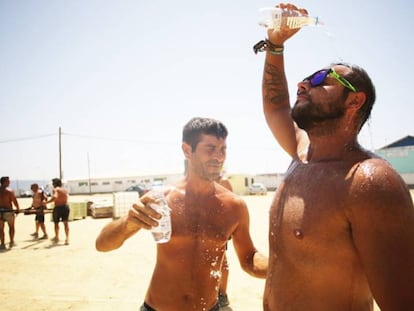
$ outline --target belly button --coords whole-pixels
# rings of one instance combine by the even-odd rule
[[[298,239],[303,239],[304,236],[302,230],[300,229],[295,229],[294,232],[294,236]]]

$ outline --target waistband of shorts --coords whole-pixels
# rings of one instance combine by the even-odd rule
[[[69,205],[68,204],[65,204],[61,205],[55,205],[55,208],[69,208]]]
[[[145,302],[144,302],[140,309],[140,311],[157,311],[151,307]]]
[[[0,212],[6,213],[9,212],[13,212],[13,209],[12,208],[0,207]]]
[[[140,309],[140,311],[158,311],[154,309],[145,302],[144,302]],[[210,311],[219,311],[220,307],[219,308],[219,304],[217,301],[217,303],[214,307],[209,310]]]

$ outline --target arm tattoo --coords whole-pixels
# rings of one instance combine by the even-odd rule
[[[275,66],[266,62],[264,67],[263,84],[263,96],[265,101],[274,105],[277,105],[283,101],[289,100],[289,95],[285,79],[284,73]]]

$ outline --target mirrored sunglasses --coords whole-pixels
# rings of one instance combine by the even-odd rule
[[[316,72],[304,79],[303,81],[306,82],[306,81],[310,83],[311,87],[315,87],[320,85],[324,82],[327,77],[328,76],[329,76],[337,80],[340,84],[346,88],[347,88],[353,92],[356,92],[356,88],[347,80],[335,72],[333,68],[329,68],[331,69],[323,69]]]

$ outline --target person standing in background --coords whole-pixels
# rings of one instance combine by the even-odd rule
[[[64,225],[64,229],[66,237],[65,241],[65,245],[69,245],[69,226],[68,222],[70,210],[68,203],[69,196],[68,192],[62,185],[62,181],[58,178],[54,178],[52,181],[53,189],[52,196],[46,203],[54,202],[53,217],[55,236],[52,240],[55,244],[59,242],[59,222],[62,221]]]
[[[48,207],[46,206],[47,198],[47,197],[43,190],[39,188],[39,184],[35,183],[31,185],[31,189],[33,193],[32,200],[32,204],[31,208],[36,210],[35,223],[35,232],[31,235],[36,239],[38,238],[38,234],[39,228],[40,227],[43,232],[43,237],[42,235],[41,239],[47,239],[48,237],[46,230],[45,223],[45,217],[44,210]]]
[[[18,213],[19,211],[19,204],[13,191],[10,188],[9,190],[10,180],[8,176],[4,176],[0,178],[0,238],[1,242],[0,246],[0,250],[6,249],[5,243],[5,239],[4,228],[6,221],[9,228],[9,234],[10,240],[9,247],[11,248],[16,245],[14,241],[15,231],[15,212]],[[13,210],[13,204],[16,208],[16,210]]]

